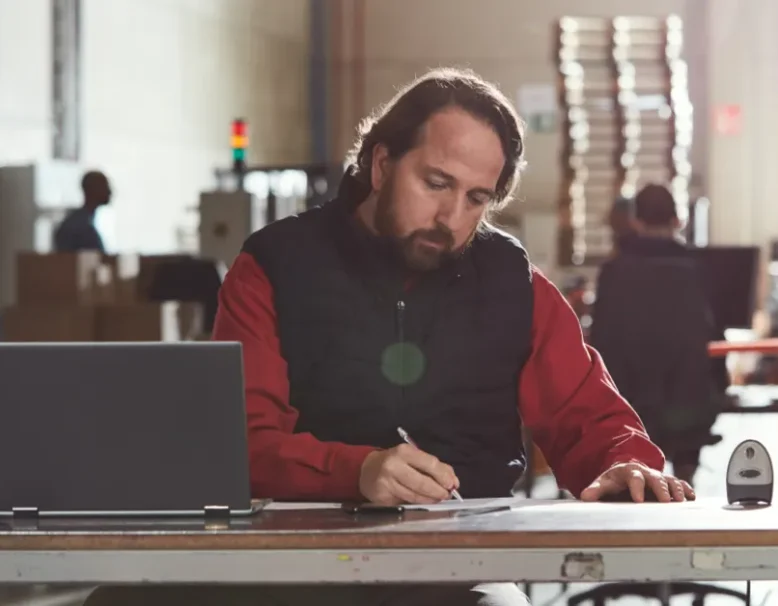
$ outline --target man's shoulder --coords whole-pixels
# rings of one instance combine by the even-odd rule
[[[529,257],[525,248],[517,237],[489,223],[484,223],[479,229],[473,243],[474,247],[480,252],[487,254],[496,256],[503,259],[529,264]]]
[[[492,276],[500,282],[506,277],[526,276],[526,280],[521,281],[528,284],[532,283],[536,269],[532,264],[525,248],[517,237],[493,225],[486,223],[479,228],[472,245],[475,260],[481,274],[485,276]]]
[[[294,215],[289,216],[271,223],[252,233],[246,240],[243,247],[243,251],[256,256],[269,249],[280,252],[285,248],[293,249],[299,247],[309,240],[315,231],[319,229],[322,222],[327,213],[325,206],[319,206]]]

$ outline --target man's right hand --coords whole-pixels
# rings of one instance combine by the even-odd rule
[[[372,452],[367,456],[362,465],[359,483],[360,492],[370,501],[378,505],[421,504],[430,504],[449,499],[452,491],[459,488],[459,482],[452,467],[442,462],[435,457],[410,445],[403,444],[389,450]]]

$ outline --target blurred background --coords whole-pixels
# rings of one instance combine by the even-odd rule
[[[778,141],[778,35],[778,3],[773,0],[477,0],[0,0],[0,338],[9,341],[110,341],[207,339],[211,328],[219,284],[245,237],[264,224],[326,201],[336,189],[359,120],[428,67],[467,66],[501,86],[526,122],[527,167],[516,199],[498,219],[502,227],[520,237],[534,261],[567,295],[588,335],[599,267],[614,254],[617,200],[630,201],[645,184],[664,184],[673,195],[681,225],[679,236],[696,248],[710,275],[718,276],[715,307],[723,337],[735,343],[775,336],[778,325]],[[731,388],[778,383],[778,370],[769,351],[729,354],[726,363]],[[63,221],[88,204],[102,245],[85,251],[58,231]],[[740,432],[755,417],[740,415],[724,436]],[[760,391],[756,400],[778,400]]]
[[[242,238],[263,223],[325,200],[335,186],[358,121],[402,85],[431,66],[464,65],[499,84],[527,122],[527,169],[516,201],[500,222],[523,239],[535,262],[562,287],[581,283],[611,251],[610,205],[619,197],[630,197],[646,182],[670,185],[693,243],[759,247],[761,264],[758,308],[765,309],[771,244],[778,236],[778,173],[771,166],[778,144],[769,134],[776,126],[778,40],[771,33],[778,6],[767,0],[658,0],[648,3],[613,0],[573,1],[327,0],[0,0],[0,300],[4,307],[44,303],[28,274],[79,272],[64,261],[18,258],[19,253],[52,253],[54,231],[69,210],[84,203],[79,181],[87,170],[100,170],[109,178],[112,197],[94,216],[106,254],[156,256],[121,262],[125,277],[149,272],[148,266],[171,254],[229,262]],[[244,133],[245,172],[232,170],[238,163],[230,147]],[[108,261],[113,277],[103,270],[101,283],[118,280],[116,262]],[[254,196],[208,196],[238,189]],[[67,302],[75,293],[47,293]],[[5,321],[5,338],[18,337]],[[31,268],[17,277],[17,264]]]

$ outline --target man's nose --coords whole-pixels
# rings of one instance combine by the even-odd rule
[[[465,192],[453,191],[445,199],[441,201],[436,218],[436,222],[445,226],[454,231],[464,223],[466,217],[467,201],[467,196]]]

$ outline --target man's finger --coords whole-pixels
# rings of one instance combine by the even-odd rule
[[[580,497],[582,501],[590,502],[594,502],[609,494],[617,494],[625,487],[611,478],[606,474],[597,479],[588,487],[582,492]]]
[[[679,480],[683,489],[685,496],[687,500],[696,500],[696,494],[694,490],[688,482],[682,480]]]
[[[634,502],[641,503],[645,501],[645,486],[646,482],[643,473],[638,469],[633,469],[629,471],[625,470],[628,475],[626,479],[626,483],[629,489],[630,495]]]
[[[406,448],[401,446],[398,452],[404,461],[416,470],[431,478],[449,493],[454,488],[458,487],[459,483],[453,468],[431,455],[415,447],[409,446]]]
[[[398,504],[402,503],[409,504],[417,504],[421,505],[437,503],[439,500],[430,498],[419,494],[409,489],[395,479],[392,479],[389,484],[389,489]]]
[[[423,498],[429,500],[426,502],[439,502],[450,498],[450,494],[448,489],[429,476],[416,470],[415,468],[405,462],[401,462],[392,472],[392,476],[393,480],[400,484],[406,489],[417,495],[417,498]]]
[[[676,493],[671,492],[671,487],[669,482],[663,475],[655,473],[648,474],[647,481],[648,487],[656,497],[657,501],[665,503],[674,500],[685,500],[683,497],[683,491],[681,490],[680,498],[676,498]]]
[[[671,477],[667,479],[673,499],[680,502],[688,500],[694,500],[695,496],[694,492],[690,485],[684,481],[674,477]]]

